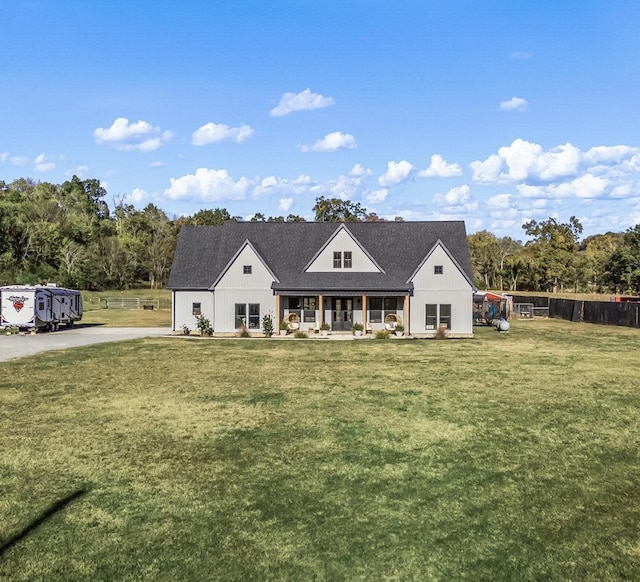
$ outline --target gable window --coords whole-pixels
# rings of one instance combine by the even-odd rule
[[[344,254],[344,260],[343,267],[346,268],[352,268],[352,252],[350,251],[345,251]]]
[[[200,316],[201,314],[201,303],[199,302],[193,302],[192,305],[192,314],[196,316]]]
[[[334,269],[338,269],[342,268],[342,252],[338,251],[333,253],[333,267]]]
[[[434,268],[434,274],[437,275],[442,275],[443,273],[443,265],[435,265]]]
[[[243,268],[243,274],[252,274],[252,265],[244,265]]]
[[[426,315],[425,328],[428,330],[434,330],[441,326],[451,330],[451,304],[427,304],[425,311]]]

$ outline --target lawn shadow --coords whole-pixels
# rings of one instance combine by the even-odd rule
[[[6,541],[0,540],[0,559],[4,553],[23,539],[54,515],[64,510],[70,503],[86,494],[89,491],[85,489],[80,489],[55,502],[22,530],[10,538]]]

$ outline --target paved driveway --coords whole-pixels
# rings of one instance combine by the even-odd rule
[[[66,349],[91,344],[118,341],[137,338],[167,336],[171,334],[171,328],[112,328],[96,325],[79,325],[73,328],[61,328],[60,331],[49,333],[44,332],[33,335],[25,334],[8,335],[0,333],[0,361],[23,357],[46,351]]]

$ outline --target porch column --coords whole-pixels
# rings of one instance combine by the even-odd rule
[[[275,300],[275,322],[274,327],[275,325],[276,334],[280,333],[279,332],[280,318],[280,295],[276,293]]]
[[[318,299],[319,303],[319,321],[318,323],[320,328],[323,325],[324,321],[324,300],[323,295],[320,294]]]
[[[404,312],[404,321],[405,335],[410,335],[410,327],[409,323],[410,311],[410,296],[411,295],[407,294],[404,299],[403,314]]]
[[[366,335],[367,331],[367,299],[366,295],[362,295],[362,317],[363,331],[363,335]]]

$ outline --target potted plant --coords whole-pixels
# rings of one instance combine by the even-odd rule
[[[270,338],[273,334],[273,322],[272,318],[270,314],[265,314],[262,320],[263,332],[266,338]]]
[[[288,322],[284,319],[280,321],[279,326],[279,331],[281,336],[286,336],[288,331]]]
[[[395,327],[395,335],[398,337],[400,337],[404,335],[404,327],[402,324],[398,323]]]
[[[353,323],[351,330],[355,336],[360,337],[358,336],[362,336],[363,330],[363,323],[359,323],[355,322],[357,323]]]
[[[320,329],[321,335],[325,337],[329,335],[328,334],[330,330],[330,324],[327,322],[323,322],[320,327]]]

